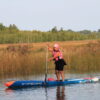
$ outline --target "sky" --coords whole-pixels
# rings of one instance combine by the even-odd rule
[[[66,30],[71,29],[75,31],[78,31],[86,29],[89,30],[96,30],[100,29],[100,0],[0,0],[0,23],[2,23],[7,26],[11,25],[9,24],[14,24],[18,26],[19,29],[24,30],[36,30],[47,31],[51,29],[56,25],[59,30],[61,27]]]

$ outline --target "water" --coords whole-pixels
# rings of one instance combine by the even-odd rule
[[[58,86],[45,88],[41,87],[37,88],[27,88],[14,90],[8,89],[3,85],[7,80],[12,80],[10,79],[4,79],[0,81],[0,100],[100,100],[100,83],[83,84],[76,84],[64,86]],[[65,76],[70,77],[84,77],[88,75],[86,74],[68,74]],[[96,74],[96,76],[100,76],[100,74]],[[30,80],[32,77],[31,75]],[[43,77],[42,75],[41,78]],[[40,76],[39,77],[40,79]],[[19,79],[20,81],[20,78]]]

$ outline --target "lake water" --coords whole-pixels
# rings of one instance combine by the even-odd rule
[[[0,100],[100,100],[100,83],[82,84],[76,84],[63,86],[59,86],[44,88],[43,87],[39,88],[26,88],[14,90],[8,89],[4,86],[5,85],[3,84],[9,80],[16,80],[13,78],[14,79],[10,78],[8,79],[6,79],[0,80]],[[66,77],[71,77],[72,79],[72,77],[76,78],[85,77],[90,74],[66,74]],[[41,75],[41,76],[38,77],[38,79],[42,79],[45,77]],[[97,75],[92,74],[94,75],[92,76],[100,76],[100,74],[95,74]],[[30,77],[29,78],[29,79],[33,79],[34,77],[32,76]],[[20,80],[20,78],[18,79],[17,77],[17,80]]]

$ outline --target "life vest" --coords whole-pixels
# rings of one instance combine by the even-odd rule
[[[59,59],[63,59],[63,55],[61,51],[60,50],[58,51],[53,51],[53,53],[52,51],[53,57],[59,52],[60,54],[61,55],[57,57],[53,60],[58,61]]]

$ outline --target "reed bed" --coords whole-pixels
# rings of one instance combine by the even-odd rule
[[[96,39],[94,40],[99,39],[100,39],[100,33],[98,32],[92,32],[88,34],[82,34],[84,33],[70,31],[69,33],[69,31],[49,32],[33,31],[22,31],[12,32],[0,31],[0,44],[15,43],[31,43],[36,42],[34,43],[41,42],[46,42],[50,41],[48,42],[57,41],[67,41],[82,40],[91,40]]]
[[[46,49],[46,43],[42,44],[42,43],[37,46],[37,44],[32,44],[28,43],[30,44],[21,44],[13,45],[12,44],[5,46],[7,47],[2,48],[2,45],[0,48],[0,76],[1,78],[14,77],[22,76],[37,75],[41,74],[40,75],[45,73]],[[94,43],[95,42],[84,44],[84,40],[83,43],[78,45],[68,44],[68,42],[62,43],[63,42],[58,43],[61,45],[61,50],[63,51],[64,57],[68,64],[65,68],[65,71],[81,72],[99,72],[100,70],[100,41],[97,41]],[[53,71],[54,73],[54,66],[53,62],[49,62],[48,65],[49,73]],[[49,54],[49,58],[51,56],[50,52]],[[55,43],[51,43],[52,46]]]

